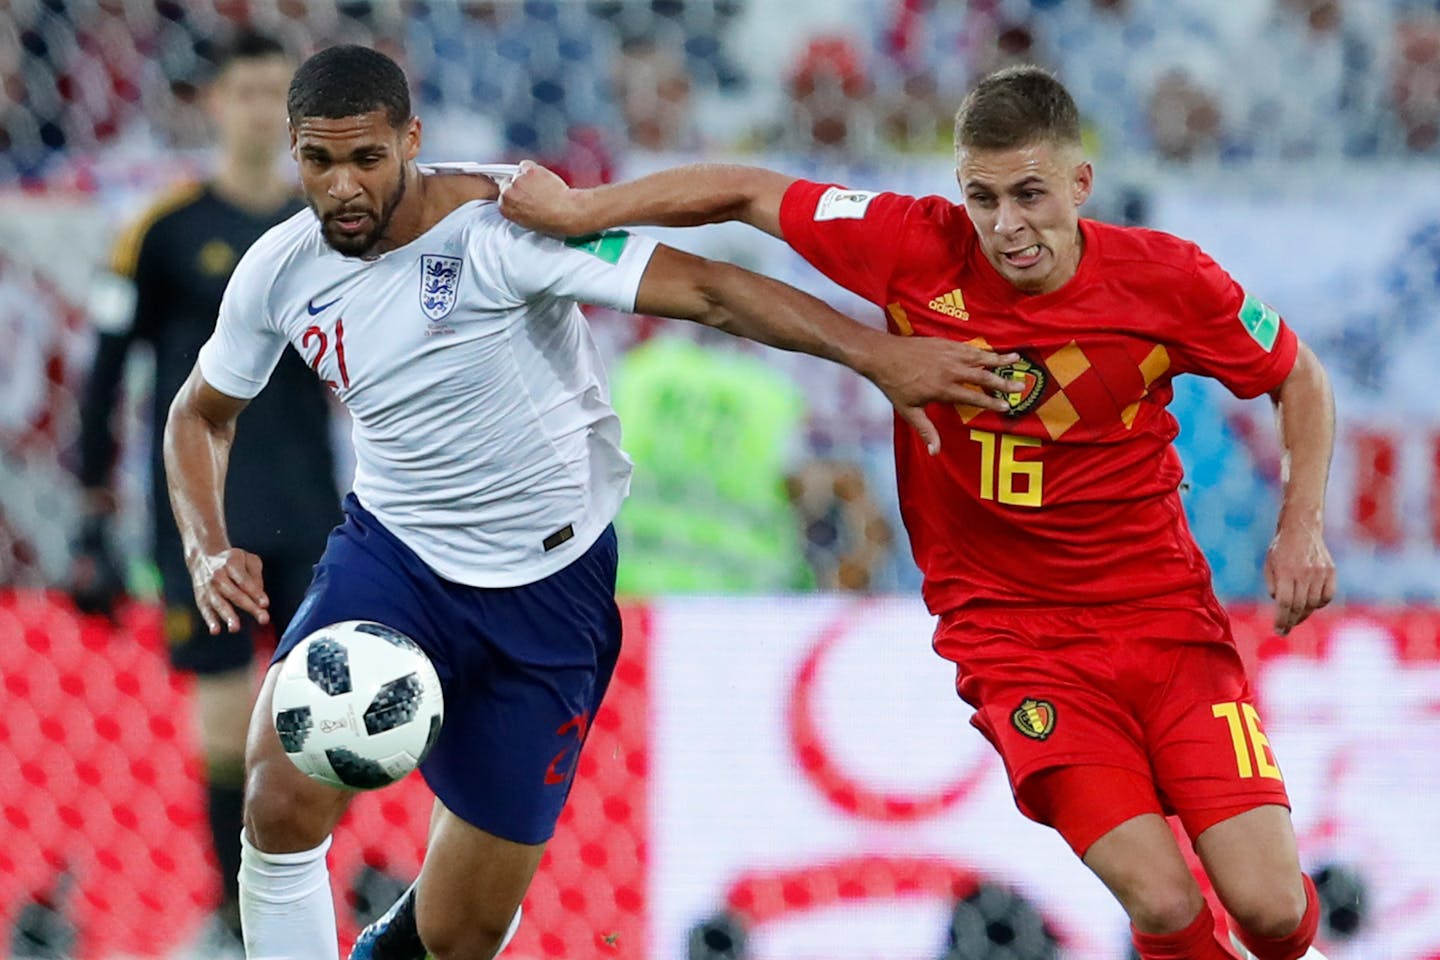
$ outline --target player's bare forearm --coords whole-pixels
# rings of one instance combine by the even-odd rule
[[[642,224],[679,227],[740,220],[777,237],[781,236],[779,217],[781,200],[794,177],[761,168],[729,164],[701,163],[668,169],[631,181],[584,189],[572,189],[548,169],[526,161],[517,176],[502,190],[500,211],[513,221],[531,229],[560,236],[583,235],[615,227]]]
[[[223,401],[217,402],[206,396],[207,387],[196,368],[182,386],[171,404],[164,433],[163,449],[168,494],[187,557],[200,553],[214,553],[230,547],[224,521],[223,490],[238,409],[231,415]]]
[[[1334,436],[1334,401],[1327,375],[1315,355],[1302,342],[1292,371],[1271,397],[1275,401],[1282,449],[1282,501],[1275,536],[1266,555],[1265,574],[1270,595],[1276,600],[1274,627],[1282,635],[1333,599],[1336,589],[1336,570],[1324,539],[1324,503]]]
[[[944,339],[894,336],[852,320],[818,299],[785,284],[729,264],[708,261],[661,245],[655,252],[641,281],[635,308],[639,312],[691,320],[781,349],[807,353],[842,364],[873,381],[893,403],[899,413],[916,428],[932,452],[939,451],[939,439],[923,410],[928,403],[965,403],[1003,411],[1008,405],[991,392],[1018,390],[1021,386],[997,375],[993,369],[1017,359]]]
[[[231,632],[239,629],[238,609],[249,612],[262,623],[268,622],[268,600],[263,590],[259,558],[230,546],[224,519],[223,492],[236,421],[247,402],[221,394],[206,383],[196,367],[180,389],[170,407],[163,438],[167,488],[196,595],[197,606],[211,633],[218,634],[222,622]]]
[[[1335,423],[1334,398],[1326,372],[1312,351],[1301,342],[1291,373],[1273,396],[1283,454],[1282,471],[1283,491],[1280,519],[1283,524],[1287,518],[1321,520],[1333,448]]]

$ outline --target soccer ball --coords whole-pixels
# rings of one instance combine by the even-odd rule
[[[272,718],[283,749],[296,766],[311,778],[335,787],[372,790],[396,782],[415,769],[434,745],[444,717],[440,682],[431,661],[413,640],[393,628],[374,622],[354,620],[331,624],[308,635],[289,653],[280,671],[273,691]]]

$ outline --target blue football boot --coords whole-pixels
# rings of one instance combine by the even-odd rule
[[[426,960],[428,955],[418,933],[415,911],[415,886],[413,883],[383,915],[362,930],[356,939],[349,956],[349,960]]]

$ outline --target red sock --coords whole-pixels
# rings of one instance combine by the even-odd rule
[[[1283,938],[1269,939],[1257,937],[1237,926],[1235,932],[1241,941],[1258,960],[1296,960],[1304,955],[1316,936],[1319,918],[1319,904],[1317,891],[1310,877],[1302,874],[1306,898],[1305,912],[1296,930]]]
[[[1215,921],[1209,905],[1205,904],[1193,922],[1183,930],[1167,934],[1151,934],[1142,932],[1132,927],[1132,940],[1142,960],[1233,960],[1233,954],[1220,944],[1215,935]]]

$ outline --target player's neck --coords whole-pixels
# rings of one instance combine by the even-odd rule
[[[367,256],[375,256],[408,244],[427,232],[462,204],[472,200],[496,199],[499,191],[492,179],[478,175],[422,174],[416,166],[407,167],[406,193],[397,207],[381,241]]]
[[[225,157],[212,181],[213,188],[222,199],[239,208],[256,214],[268,214],[278,209],[294,196],[296,188],[278,173],[277,166],[272,162],[248,163],[238,158]]]

